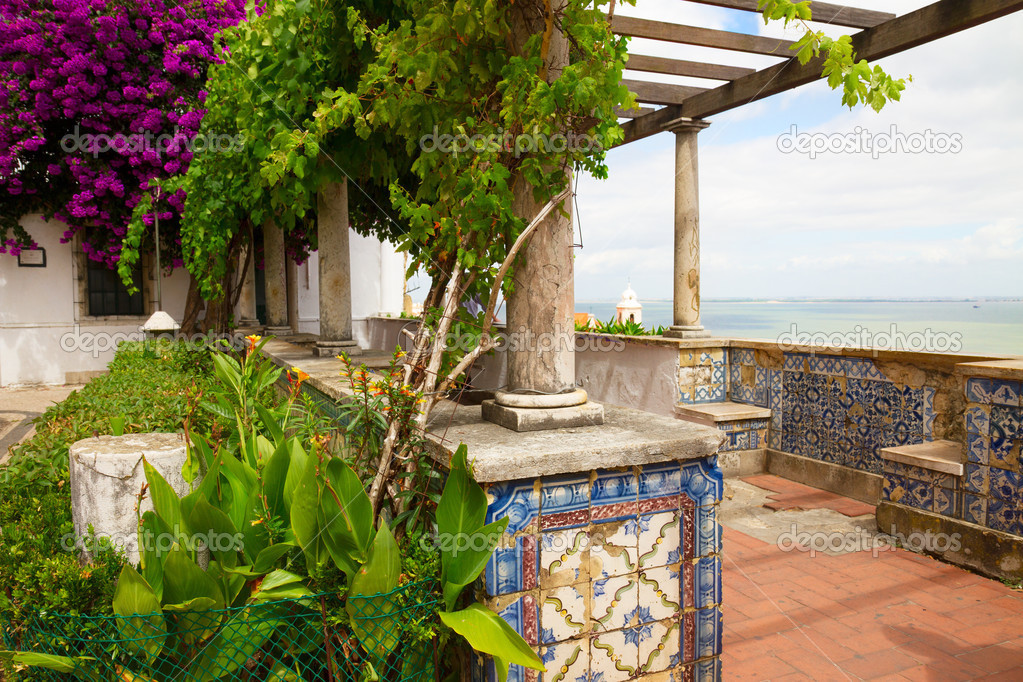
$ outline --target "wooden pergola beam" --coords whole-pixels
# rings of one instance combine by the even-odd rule
[[[616,109],[616,114],[618,118],[625,118],[634,119],[653,112],[657,110],[651,107],[637,106],[632,109],[622,109],[620,108]]]
[[[662,105],[680,104],[690,97],[703,92],[707,92],[706,88],[695,87],[644,81],[623,79],[621,83],[627,86],[629,90],[635,94],[637,102],[649,104]]]
[[[791,41],[769,37],[724,31],[625,16],[615,15],[612,19],[611,26],[614,33],[619,35],[736,51],[780,57],[790,56]]]
[[[848,27],[864,29],[873,27],[895,18],[895,14],[884,12],[856,8],[822,2],[814,0],[810,7],[814,21]],[[758,0],[689,0],[690,2],[752,12],[761,13],[758,7]]]
[[[853,35],[853,46],[859,58],[874,61],[976,26],[1023,9],[1023,0],[940,0],[930,5]],[[665,124],[681,117],[704,118],[818,80],[821,74],[822,60],[815,59],[802,66],[794,58],[689,98],[680,105],[672,105],[626,123],[624,144],[661,132]]]
[[[682,60],[635,54],[630,54],[625,68],[629,70],[690,77],[729,81],[754,73],[756,69]]]

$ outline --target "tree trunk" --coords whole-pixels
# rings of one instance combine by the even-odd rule
[[[189,273],[189,283],[181,329],[182,335],[189,337],[200,332],[199,317],[205,306],[205,302],[201,297],[199,285],[193,274]]]

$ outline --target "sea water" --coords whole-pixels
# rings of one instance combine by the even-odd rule
[[[762,301],[709,299],[702,302],[702,325],[716,336],[764,339],[790,344],[810,341],[831,346],[864,345],[902,350],[974,354],[1023,355],[1023,300],[904,301],[882,300],[854,301],[816,301],[796,300]],[[672,324],[672,304],[670,300],[643,300],[643,324],[647,327]],[[614,317],[615,301],[576,301],[576,312],[588,312],[604,322]]]

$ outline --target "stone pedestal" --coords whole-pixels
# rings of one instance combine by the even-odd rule
[[[675,164],[674,271],[673,324],[663,335],[676,338],[702,338],[710,335],[700,324],[700,250],[698,184],[698,153],[697,136],[699,131],[709,126],[709,122],[685,118],[670,123],[666,128],[676,134]]]
[[[337,356],[342,350],[351,356],[360,352],[352,336],[352,318],[348,194],[347,181],[326,186],[319,192],[317,219],[319,267],[319,312],[320,334],[314,352],[317,356]]]
[[[265,287],[267,323],[266,334],[276,336],[281,336],[293,333],[289,323],[287,299],[287,274],[283,232],[271,219],[263,225],[264,239]]]
[[[180,471],[186,460],[186,444],[181,434],[150,433],[90,438],[76,442],[70,448],[70,487],[76,547],[82,548],[82,540],[91,524],[97,537],[108,537],[114,545],[124,547],[129,563],[139,562],[136,508],[137,496],[146,480],[143,458],[159,472],[179,495],[188,494],[189,488]],[[153,509],[151,498],[142,502],[142,512]]]
[[[715,429],[638,411],[606,405],[604,425],[581,429],[566,428],[517,434],[482,420],[479,408],[443,404],[433,413],[434,442],[442,457],[463,442],[490,502],[486,522],[510,518],[505,536],[483,573],[485,602],[532,646],[548,670],[542,679],[587,680],[719,680],[722,623],[721,532],[717,512],[723,489],[715,454],[724,437]],[[537,672],[513,665],[508,680],[530,682],[540,679]],[[473,671],[472,679],[488,682],[498,679],[490,661]]]

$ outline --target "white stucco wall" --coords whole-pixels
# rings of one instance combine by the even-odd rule
[[[58,221],[47,223],[38,214],[24,217],[21,222],[39,245],[46,249],[46,268],[18,267],[18,258],[0,254],[0,386],[62,383],[83,379],[75,374],[103,371],[112,358],[118,339],[141,336],[139,328],[148,317],[89,318],[77,316],[78,276],[73,244],[60,244],[65,227]],[[187,274],[180,270],[163,280],[164,308],[179,321],[183,312],[188,283]]]
[[[362,236],[352,231],[349,239],[351,268],[353,336],[362,347],[373,347],[368,319],[383,313],[398,316],[403,308],[405,255],[395,252],[393,245],[386,241],[382,242],[373,237]],[[317,254],[313,253],[307,263],[299,267],[298,275],[299,293],[299,332],[319,333],[318,314],[319,296]],[[307,268],[310,275],[307,287],[303,268]]]

